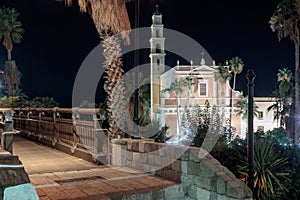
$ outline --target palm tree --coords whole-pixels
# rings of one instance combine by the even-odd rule
[[[300,110],[299,81],[299,58],[300,36],[300,4],[299,0],[282,0],[277,6],[270,20],[270,25],[273,32],[277,31],[277,35],[280,40],[285,37],[290,37],[294,44],[295,48],[295,91],[294,98],[295,115],[298,115]],[[297,119],[295,116],[294,129],[294,139],[296,143],[299,143],[300,129],[298,125]]]
[[[236,115],[241,116],[243,120],[247,120],[248,118],[248,97],[246,96],[247,97],[242,97],[238,103],[236,105],[236,109],[235,111]],[[258,109],[257,111],[258,106],[254,103],[254,107],[253,114],[256,118],[258,115]]]
[[[9,96],[13,96],[14,92],[14,89],[17,89],[20,84],[21,74],[18,69],[14,60],[12,60],[12,56],[11,53],[13,48],[13,44],[16,43],[20,43],[22,38],[21,32],[22,34],[23,32],[22,25],[20,21],[16,20],[20,13],[17,13],[15,9],[3,8],[4,9],[0,9],[0,40],[4,39],[3,40],[3,44],[5,47],[7,51],[7,59],[9,59],[5,62],[4,73],[4,78],[6,82],[7,87]]]
[[[222,89],[221,94],[223,98],[222,103],[224,107],[225,102],[224,101],[224,87],[228,80],[229,81],[232,77],[232,75],[228,67],[229,66],[219,65],[218,68],[218,70],[216,74],[216,79],[219,80],[222,85],[221,89]]]
[[[292,128],[288,126],[289,118],[291,110],[291,99],[293,95],[293,86],[291,82],[291,80],[293,76],[292,71],[287,68],[282,68],[284,69],[279,69],[277,75],[277,79],[279,83],[279,85],[278,89],[273,92],[273,94],[276,98],[276,103],[275,103],[267,108],[268,112],[272,110],[275,111],[274,119],[279,120],[280,124],[280,128],[286,126],[287,132],[290,133],[290,128]]]
[[[8,96],[14,96],[14,91],[18,89],[20,84],[21,74],[21,73],[18,69],[14,60],[10,60],[5,62],[4,73],[4,79],[6,83],[8,92]]]
[[[178,80],[176,79],[171,83],[170,88],[165,89],[165,91],[172,92],[175,94],[176,98],[177,117],[177,136],[179,139],[180,135],[180,130],[181,118],[179,108],[180,107],[179,103],[179,99],[181,95],[185,88],[186,88],[189,90],[190,90],[192,82],[192,78],[190,77],[186,77],[186,78],[182,80]]]
[[[231,129],[232,121],[233,104],[233,91],[235,91],[236,83],[236,78],[237,74],[240,74],[242,72],[244,64],[242,59],[236,56],[237,57],[233,57],[229,62],[231,67],[231,71],[233,72],[234,76],[233,85],[233,89],[231,91],[231,98],[230,102],[231,106],[230,117],[230,127]]]
[[[82,12],[88,12],[93,20],[96,28],[101,39],[103,40],[104,56],[106,60],[104,64],[105,66],[105,87],[108,95],[107,100],[109,128],[112,137],[125,134],[117,127],[125,126],[126,115],[120,110],[126,108],[125,102],[124,85],[120,84],[116,85],[121,79],[121,77],[124,72],[122,68],[123,62],[121,58],[121,46],[118,37],[111,37],[120,33],[125,41],[125,43],[129,43],[129,38],[126,31],[130,30],[130,23],[126,7],[127,0],[116,0],[112,1],[108,0],[78,0],[78,4]],[[121,119],[124,123],[117,126],[116,121]],[[73,0],[63,0],[70,6]],[[113,112],[114,110],[118,110],[117,112]]]
[[[13,43],[20,43],[22,38],[22,35],[23,31],[21,22],[16,19],[19,15],[19,14],[13,7],[12,9],[6,8],[2,8],[4,9],[0,9],[0,39],[1,41],[3,37],[3,44],[5,47],[7,51],[7,57],[9,62],[12,58],[12,57],[11,53],[13,48]]]
[[[292,71],[287,68],[282,68],[284,69],[279,69],[277,75],[277,80],[280,81],[287,81],[289,82],[291,80],[292,76]]]
[[[233,57],[229,62],[230,63],[231,71],[232,71],[234,75],[233,86],[233,90],[235,90],[236,84],[236,78],[237,74],[240,74],[242,72],[244,64],[242,59],[236,56],[237,57]]]

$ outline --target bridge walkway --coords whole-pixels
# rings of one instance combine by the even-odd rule
[[[159,197],[159,192],[165,188],[176,185],[174,182],[167,180],[134,170],[125,168],[118,168],[94,164],[59,151],[50,147],[17,135],[14,137],[13,150],[13,154],[18,155],[24,167],[30,178],[31,182],[36,189],[41,200],[74,199],[90,200],[105,199],[121,199],[130,196],[139,195],[139,198],[146,199],[151,199],[156,191]]]

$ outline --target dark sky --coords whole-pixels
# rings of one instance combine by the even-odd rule
[[[271,31],[268,23],[279,0],[262,0],[243,1],[231,0],[227,1],[215,0],[204,1],[188,0],[183,1],[177,0],[159,0],[160,10],[163,15],[163,22],[166,28],[173,29],[181,32],[193,38],[207,50],[216,63],[223,63],[235,56],[241,57],[245,64],[243,73],[238,76],[237,88],[247,93],[246,87],[247,83],[245,76],[248,69],[254,69],[257,76],[255,80],[255,96],[269,96],[276,86],[276,74],[278,69],[284,66],[294,70],[294,52],[293,43],[287,38],[279,42],[276,34]],[[61,106],[71,106],[72,99],[72,89],[76,74],[82,62],[92,49],[98,45],[100,41],[89,15],[80,13],[77,6],[67,7],[63,3],[52,0],[0,0],[0,7],[14,7],[20,14],[19,18],[25,30],[22,43],[14,46],[13,55],[22,74],[22,88],[29,97],[42,96],[50,96],[59,101]],[[141,27],[147,27],[151,25],[151,17],[154,11],[155,0],[141,0]],[[2,68],[6,57],[4,46],[0,45],[0,68]],[[134,22],[134,3],[132,2],[127,4],[132,25]],[[173,67],[177,62],[167,55],[166,64]]]

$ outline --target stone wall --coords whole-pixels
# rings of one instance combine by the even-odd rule
[[[252,191],[238,179],[227,168],[223,166],[207,152],[200,148],[173,145],[162,143],[158,143],[148,140],[116,139],[112,141],[112,165],[116,166],[127,167],[151,173],[154,175],[173,181],[179,184],[180,186],[173,194],[174,198],[183,194],[188,199],[218,200],[220,199],[224,200],[243,199],[252,199]]]
[[[24,171],[24,167],[19,159],[17,155],[12,155],[11,153],[0,148],[0,200],[5,199],[3,200],[10,199],[31,199],[33,200],[38,199],[38,195],[33,187],[30,183],[29,177],[25,170]],[[14,198],[18,196],[20,196],[20,198]],[[25,198],[27,197],[31,196],[30,197],[32,198]]]

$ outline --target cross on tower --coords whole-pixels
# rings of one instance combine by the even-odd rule
[[[157,4],[155,5],[156,9],[156,14],[159,14],[159,10],[157,9],[159,9],[159,5]]]

